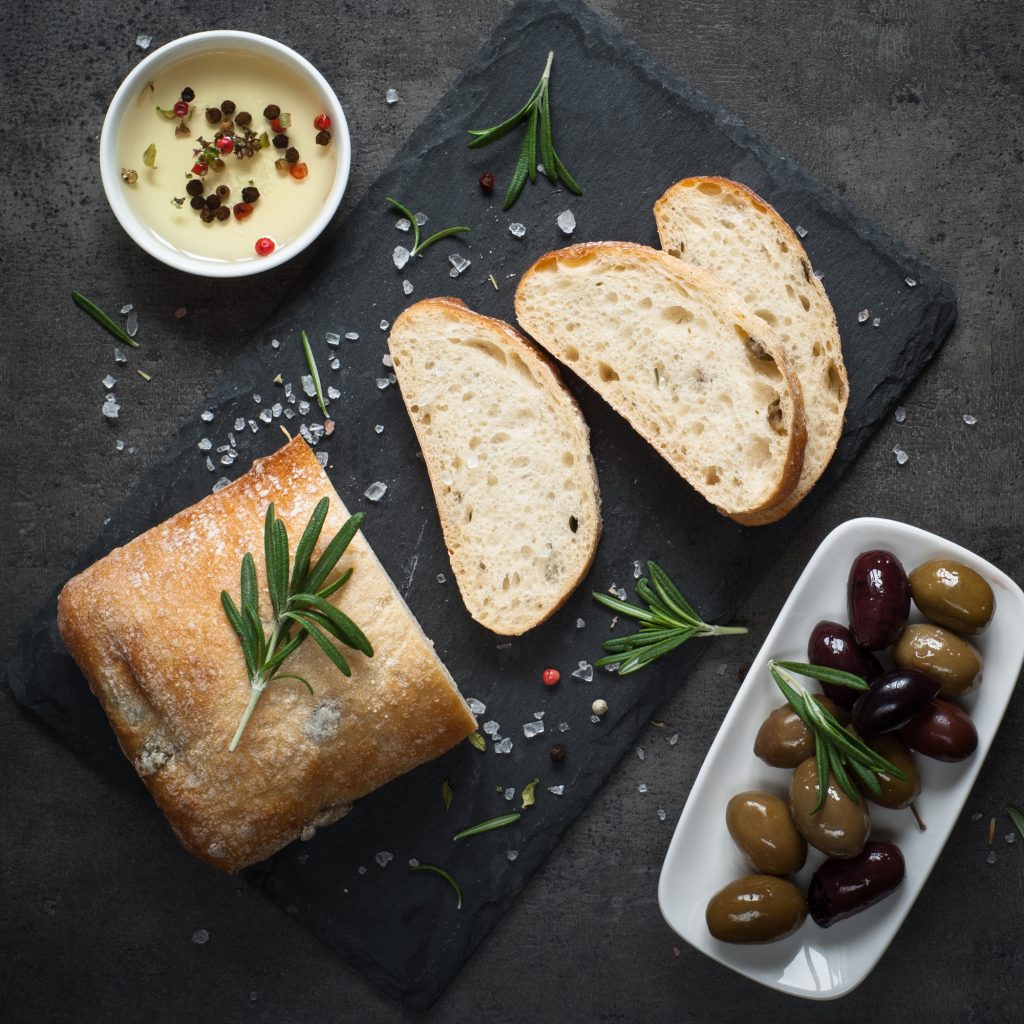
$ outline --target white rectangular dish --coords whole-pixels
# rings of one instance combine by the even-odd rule
[[[735,697],[692,788],[670,844],[659,880],[659,904],[665,920],[681,937],[702,952],[739,973],[779,991],[810,999],[834,999],[851,992],[869,974],[892,940],[920,892],[962,810],[998,728],[1024,662],[1024,592],[1004,573],[968,550],[918,528],[881,518],[858,518],[842,524],[824,539],[795,585]],[[891,839],[902,849],[906,862],[906,880],[892,896],[852,918],[822,930],[809,917],[794,935],[773,944],[744,946],[719,942],[708,933],[704,912],[711,896],[731,881],[751,871],[732,841],[725,823],[726,802],[737,792],[757,788],[787,798],[790,772],[768,766],[753,755],[754,736],[768,712],[786,702],[766,668],[771,657],[805,661],[807,640],[814,626],[824,618],[846,623],[846,585],[850,566],[860,552],[877,548],[893,550],[908,572],[930,558],[949,557],[969,565],[989,581],[996,595],[996,612],[987,631],[972,640],[985,659],[981,688],[960,702],[971,715],[979,736],[977,751],[965,762],[946,764],[915,754],[923,789],[916,803],[928,830],[920,832],[909,810],[893,811],[870,804],[871,839]],[[793,879],[806,894],[808,879],[825,857],[811,848],[805,868]],[[912,605],[911,622],[923,619]],[[800,679],[810,690],[817,687],[812,680]]]

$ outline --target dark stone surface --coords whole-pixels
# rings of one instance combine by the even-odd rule
[[[732,7],[625,3],[609,12],[652,52],[835,186],[948,272],[961,299],[961,326],[907,404],[908,422],[886,427],[743,610],[755,629],[747,642],[713,652],[659,715],[680,727],[680,746],[669,748],[652,728],[645,763],[627,759],[432,1014],[439,1020],[484,1013],[487,1019],[730,1019],[734,1017],[858,1019],[904,996],[909,973],[920,1012],[941,1019],[1012,1019],[1016,996],[1020,848],[1001,844],[996,865],[984,864],[984,822],[969,821],[1019,796],[1021,700],[1015,700],[960,826],[888,957],[860,991],[837,1005],[816,1008],[766,993],[687,950],[677,959],[656,907],[655,882],[671,824],[752,651],[814,544],[834,524],[856,513],[888,514],[949,534],[1020,577],[1019,418],[1012,401],[1022,358],[1012,336],[1020,268],[1000,265],[1019,228],[1020,145],[1003,127],[1019,118],[1019,12],[1006,8],[1014,33],[985,6],[929,7],[927,23],[915,7]],[[94,180],[91,143],[107,98],[133,60],[135,31],[151,31],[158,42],[197,27],[235,23],[282,36],[321,65],[352,114],[357,161],[348,203],[357,198],[499,17],[499,6],[340,8],[329,16],[297,3],[283,9],[246,8],[164,13],[142,6],[125,28],[121,10],[84,7],[59,19],[42,4],[25,10],[3,70],[6,94],[22,96],[31,120],[70,106],[67,135],[46,135],[39,144],[71,206],[36,188],[16,183],[3,271],[8,340],[2,356],[4,396],[17,401],[14,427],[2,440],[9,482],[4,492],[5,646],[72,565],[113,509],[292,283],[298,286],[315,253],[277,278],[282,295],[249,284],[215,288],[178,277],[138,256],[112,220]],[[143,793],[118,791],[86,770],[0,694],[4,722],[1,1004],[10,1020],[171,1018],[299,1020],[402,1017],[298,927],[242,885],[202,871],[169,848]],[[80,286],[109,308],[133,300],[140,309],[155,386],[132,388],[118,433],[139,449],[134,459],[117,456],[95,409],[110,350],[62,299],[70,286]],[[898,441],[912,457],[897,469],[888,450]],[[395,109],[382,106],[387,84],[406,97]],[[187,941],[199,926],[212,932],[205,947]],[[169,314],[184,303],[191,315],[180,324]],[[972,430],[959,419],[968,410],[980,418]],[[646,801],[635,792],[641,778],[652,787]],[[652,814],[659,804],[670,811],[664,826]]]

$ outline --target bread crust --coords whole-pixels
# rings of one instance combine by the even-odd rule
[[[524,314],[522,295],[529,280],[550,262],[583,260],[595,253],[607,253],[613,255],[630,254],[658,265],[674,275],[682,273],[693,285],[724,294],[739,319],[750,324],[754,316],[710,271],[685,262],[656,249],[635,242],[581,242],[559,250],[550,251],[535,261],[522,276],[516,291],[515,306],[517,319],[522,321]],[[788,389],[789,414],[786,420],[789,441],[776,484],[758,503],[745,512],[757,513],[775,506],[793,490],[801,475],[807,436],[801,386],[778,340],[769,325],[757,320],[757,337],[777,365]],[[665,457],[660,438],[644,431],[641,427],[631,424],[649,443]],[[725,515],[736,515],[736,510],[720,509]],[[674,469],[679,469],[669,460]]]
[[[533,377],[540,386],[553,395],[568,415],[575,419],[582,433],[583,443],[575,455],[586,468],[594,501],[595,528],[585,557],[578,569],[552,597],[544,611],[528,620],[511,625],[477,607],[462,583],[470,574],[460,543],[459,525],[447,514],[440,498],[445,485],[436,475],[437,467],[430,458],[424,458],[453,570],[465,605],[471,616],[484,627],[499,635],[519,636],[546,621],[564,605],[588,573],[596,553],[602,530],[599,482],[589,443],[589,428],[574,397],[562,379],[557,363],[550,355],[506,322],[474,311],[461,298],[441,296],[422,300],[408,307],[396,319],[389,334],[389,349],[395,357],[391,342],[392,335],[418,314],[445,308],[500,333],[506,344],[540,373]],[[416,416],[412,410],[410,397],[402,387],[402,397],[421,448],[426,451],[427,439]],[[401,387],[401,367],[396,359],[396,372]]]
[[[288,659],[287,669],[311,681],[313,696],[297,682],[274,681],[264,693],[235,752],[226,749],[251,693],[242,651],[219,603],[222,588],[238,599],[240,559],[247,550],[256,560],[262,614],[270,614],[263,560],[263,520],[270,500],[287,527],[292,551],[318,499],[329,497],[330,506],[317,555],[349,516],[311,449],[298,437],[276,453],[255,463],[242,478],[108,554],[65,585],[58,598],[58,624],[65,643],[104,709],[119,742],[184,846],[201,860],[233,873],[345,814],[352,802],[419,764],[440,755],[477,728],[472,713],[361,533],[356,535],[335,572],[353,568],[351,580],[331,599],[362,626],[376,653],[372,659],[345,649],[353,676],[344,678],[315,644],[305,643]]]
[[[693,176],[679,181],[668,188],[654,204],[653,209],[662,247],[666,248],[666,211],[671,209],[676,196],[684,190],[699,187],[701,183],[713,183],[750,205],[761,215],[767,217],[772,227],[785,241],[790,250],[803,265],[806,281],[819,297],[819,308],[827,314],[823,330],[834,342],[839,358],[835,361],[842,395],[843,414],[836,418],[830,430],[823,437],[819,429],[816,440],[826,446],[827,456],[817,461],[805,458],[800,478],[790,492],[782,497],[771,507],[755,512],[730,516],[741,524],[753,526],[768,525],[781,519],[790,512],[805,498],[829,465],[843,433],[849,389],[848,375],[841,356],[841,341],[834,312],[822,282],[810,272],[811,264],[800,239],[774,207],[746,185],[721,176]]]

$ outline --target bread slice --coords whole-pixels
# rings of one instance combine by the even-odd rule
[[[696,177],[683,180],[669,188],[653,207],[661,243],[666,252],[713,271],[755,314],[773,327],[802,386],[808,437],[802,474],[794,492],[770,509],[736,518],[751,526],[774,521],[791,511],[810,491],[831,460],[842,433],[849,388],[834,312],[821,281],[812,273],[810,262],[797,236],[774,209],[745,186],[721,177]]]
[[[639,431],[697,491],[729,515],[757,512],[779,502],[799,480],[806,438],[800,388],[771,329],[722,288],[712,275],[655,249],[629,243],[602,242],[577,245],[542,256],[522,277],[514,302],[519,323],[542,345],[581,376]]]
[[[563,384],[556,368],[508,324],[473,312],[458,299],[432,298],[412,305],[397,318],[388,338],[394,369],[425,459],[456,581],[470,615],[484,626],[501,635],[518,635],[543,622],[564,603],[586,574],[595,554],[601,528],[598,482],[589,446],[589,430],[576,403]]]

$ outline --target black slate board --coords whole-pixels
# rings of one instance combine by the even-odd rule
[[[329,475],[351,508],[370,511],[365,532],[467,695],[480,697],[515,745],[511,755],[480,754],[466,744],[361,801],[344,821],[248,872],[250,879],[382,989],[418,1009],[434,1001],[614,767],[663,697],[682,682],[704,649],[699,642],[626,682],[601,675],[590,685],[568,676],[577,661],[596,657],[610,620],[588,596],[613,582],[631,588],[633,559],[654,557],[667,567],[710,621],[726,621],[864,445],[880,420],[931,358],[954,323],[955,302],[949,286],[932,270],[791,161],[649,58],[586,7],[568,0],[517,6],[346,222],[322,246],[318,273],[261,333],[208,404],[217,418],[184,427],[83,559],[82,566],[207,493],[213,481],[195,444],[204,435],[221,445],[238,415],[248,419],[282,395],[270,381],[279,370],[295,384],[305,370],[296,338],[300,325],[314,338],[324,382],[340,389],[338,435],[319,446],[330,453]],[[511,319],[514,279],[541,253],[566,242],[554,223],[560,209],[575,209],[578,240],[615,238],[658,244],[650,205],[669,183],[697,172],[725,175],[747,183],[808,232],[805,243],[836,309],[853,393],[843,442],[825,479],[797,512],[773,528],[744,529],[714,513],[586,387],[569,377],[590,425],[604,503],[605,533],[590,577],[553,621],[516,641],[505,643],[470,621],[455,590],[424,468],[396,387],[376,389],[386,337],[377,325],[413,300],[436,294],[458,295],[479,311]],[[140,786],[57,634],[52,600],[24,636],[7,670],[12,692],[107,778],[136,792]],[[587,192],[580,201],[543,182],[528,188],[509,216],[500,212],[500,192],[484,199],[475,184],[481,170],[511,171],[518,138],[473,154],[465,149],[463,129],[494,123],[532,88],[548,48],[557,51],[553,84],[558,148]],[[390,250],[409,238],[393,230],[384,196],[395,195],[430,214],[430,228],[469,222],[473,234],[440,245],[406,269],[416,293],[406,299]],[[496,788],[521,787],[536,775],[541,778],[538,803],[517,826],[453,846],[450,835],[459,827],[510,809]],[[235,476],[282,441],[277,425],[239,435],[240,459],[227,473]],[[460,914],[442,881],[403,870],[408,857],[447,865],[461,881],[466,901]],[[343,368],[331,372],[325,331],[360,333],[337,350]],[[446,254],[457,251],[474,261],[467,273],[451,281]],[[563,669],[564,682],[550,691],[539,685],[539,671],[550,664]],[[390,484],[385,501],[371,507],[361,494],[377,478]],[[527,741],[520,727],[543,709],[547,732]],[[546,753],[556,738],[570,749],[566,763],[556,770]],[[607,697],[612,710],[598,726],[590,722],[590,702]],[[445,776],[455,785],[455,805],[445,815],[439,789]],[[864,306],[882,321],[878,329],[856,323]],[[528,226],[520,242],[506,228],[513,219]],[[373,854],[387,850],[395,861],[380,869]],[[566,786],[562,798],[546,792],[553,783]],[[165,827],[154,808],[152,828]]]

